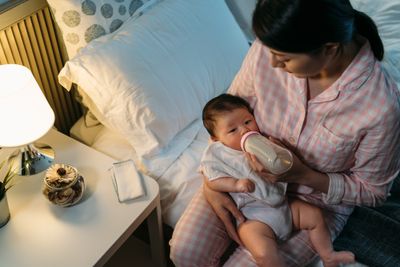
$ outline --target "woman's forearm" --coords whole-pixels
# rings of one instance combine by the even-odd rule
[[[329,187],[329,177],[327,174],[323,173],[310,169],[308,173],[299,179],[299,183],[310,187],[323,193],[328,193]]]

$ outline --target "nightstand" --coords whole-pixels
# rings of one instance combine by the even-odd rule
[[[131,235],[141,223],[147,220],[149,231],[152,259],[157,266],[166,266],[164,250],[160,205],[159,188],[157,183],[149,177],[142,177],[146,195],[123,203],[119,204],[108,169],[115,160],[75,140],[52,129],[41,140],[55,148],[55,163],[65,163],[75,166],[85,179],[86,191],[81,201],[75,206],[63,208],[52,204],[41,194],[44,172],[33,176],[21,177],[20,182],[7,192],[11,218],[7,225],[0,229],[0,257],[2,266],[56,267],[69,266],[103,266],[117,250]]]

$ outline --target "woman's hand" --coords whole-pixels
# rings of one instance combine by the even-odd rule
[[[258,175],[267,180],[273,183],[278,182],[297,183],[301,183],[302,178],[307,176],[307,173],[312,172],[311,168],[310,168],[300,161],[296,155],[292,153],[293,157],[293,164],[290,170],[284,173],[279,175],[271,173],[270,171],[265,168],[255,155],[246,152],[246,156],[252,168]]]
[[[264,179],[273,183],[278,182],[294,183],[308,186],[313,188],[316,190],[326,193],[329,187],[329,177],[325,174],[316,171],[311,168],[305,164],[292,152],[293,160],[293,164],[290,170],[285,173],[279,175],[273,174],[267,170],[257,158],[254,154],[246,153],[246,156],[253,170],[258,173],[258,175]],[[285,147],[280,141],[274,138],[270,137],[269,139],[280,146]]]
[[[243,214],[239,211],[234,202],[228,194],[215,191],[211,189],[207,186],[207,182],[204,182],[203,191],[206,199],[209,203],[213,209],[216,214],[223,223],[229,236],[236,242],[240,245],[242,245],[236,229],[236,224],[235,220],[239,222],[244,222],[245,220]]]

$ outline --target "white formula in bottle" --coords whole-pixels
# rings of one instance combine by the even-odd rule
[[[290,151],[274,143],[267,138],[262,135],[258,132],[254,131],[251,131],[242,136],[241,142],[241,146],[243,151],[248,152],[255,155],[257,158],[265,167],[268,170],[273,174],[279,175],[288,171],[292,167],[293,161],[293,157]]]

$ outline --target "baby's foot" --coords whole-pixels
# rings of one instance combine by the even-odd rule
[[[324,265],[324,267],[336,267],[343,263],[354,263],[355,261],[355,257],[353,253],[348,251],[338,251],[340,252],[333,251],[332,253],[324,257],[321,257]]]

